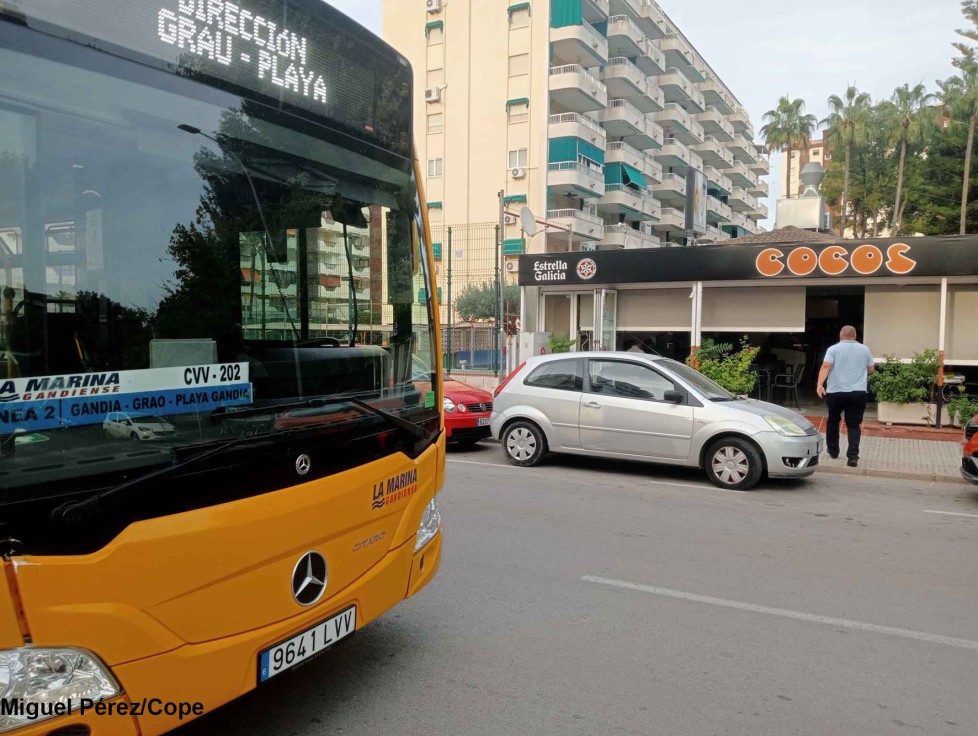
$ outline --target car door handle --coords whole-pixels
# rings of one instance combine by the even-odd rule
[[[583,404],[584,408],[593,409],[600,409],[601,405],[595,402],[588,402]]]

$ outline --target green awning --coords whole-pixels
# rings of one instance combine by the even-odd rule
[[[558,28],[569,26],[581,26],[583,17],[583,0],[551,0],[551,27]]]
[[[427,303],[428,296],[427,291],[423,286],[418,292],[418,302],[422,304]],[[442,288],[438,287],[437,291],[439,303],[442,301]]]
[[[439,243],[433,243],[432,246],[435,260],[441,260],[443,251],[442,243],[438,242]]]
[[[523,105],[529,106],[530,102],[529,98],[524,97],[524,98],[511,99],[506,102],[506,106],[507,112],[512,106]]]
[[[630,181],[624,183],[631,183],[639,186],[644,189],[648,189],[648,185],[640,171],[625,162],[620,165],[623,167],[625,174]]]
[[[440,201],[436,201],[434,202],[428,202],[427,205],[428,209],[443,209],[443,203]]]
[[[427,23],[425,27],[425,37],[428,38],[432,30],[438,29],[444,32],[444,21],[440,20],[432,21]]]
[[[508,16],[511,17],[514,13],[519,12],[525,10],[529,12],[531,8],[530,2],[522,2],[510,6],[507,10]]]
[[[505,204],[518,203],[527,203],[527,194],[517,194],[515,195],[511,195],[505,196],[503,200]]]
[[[523,255],[525,247],[525,242],[523,238],[518,238],[514,239],[508,239],[503,242],[504,250],[504,255],[509,256]]]

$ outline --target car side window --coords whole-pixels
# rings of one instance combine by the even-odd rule
[[[535,370],[524,380],[524,385],[529,387],[582,392],[583,388],[583,372],[580,360],[564,360],[546,363]]]
[[[595,360],[590,362],[589,372],[590,386],[590,393],[627,398],[656,401],[663,401],[666,392],[677,390],[676,384],[651,368],[633,363]]]

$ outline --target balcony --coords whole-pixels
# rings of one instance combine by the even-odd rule
[[[769,218],[769,211],[767,206],[759,204],[756,209],[748,213],[747,217],[755,221]]]
[[[604,84],[580,65],[567,65],[550,68],[550,94],[553,105],[563,111],[581,113],[599,111],[607,107],[608,97]]]
[[[639,20],[639,24],[650,39],[660,39],[664,37],[669,33],[669,28],[665,15],[654,0],[643,0]]]
[[[718,227],[711,225],[707,225],[707,231],[703,239],[709,239],[717,243],[730,240],[730,235]]]
[[[735,134],[734,126],[728,120],[726,116],[715,108],[708,106],[705,111],[694,116],[697,121],[702,125],[706,134],[710,135],[723,142],[728,142],[732,140]]]
[[[689,43],[677,34],[673,33],[667,35],[657,42],[659,47],[665,55],[668,66],[678,68],[693,66],[695,54]]]
[[[705,134],[703,127],[688,113],[680,105],[673,103],[667,103],[664,110],[655,114],[652,118],[665,129],[667,134],[679,140],[687,145],[694,145],[703,141]]]
[[[726,147],[722,143],[712,136],[706,136],[703,143],[692,146],[693,150],[701,155],[705,164],[717,169],[724,170],[728,169],[734,165],[734,157]]]
[[[662,208],[658,223],[655,226],[656,230],[685,231],[686,222],[685,211],[680,209],[672,208]]]
[[[767,197],[770,193],[768,181],[758,180],[756,183],[752,184],[746,188],[749,193],[757,197]]]
[[[592,198],[601,197],[605,192],[605,186],[603,168],[596,168],[576,162],[556,162],[548,164],[548,186],[558,193],[569,197]]]
[[[727,116],[728,121],[732,124],[736,132],[743,134],[749,138],[754,139],[754,134],[753,125],[747,113],[741,108],[735,108],[731,114]]]
[[[547,234],[547,252],[567,252],[579,249],[582,242],[596,242],[602,239],[604,232],[604,222],[600,217],[574,209],[548,210],[547,220],[562,228],[570,228],[570,233],[564,232]]]
[[[662,181],[663,173],[662,168],[652,157],[622,141],[617,141],[609,144],[606,154],[606,165],[617,164],[627,164],[640,171],[649,183]]]
[[[610,99],[626,99],[644,112],[650,112],[642,102],[647,96],[649,81],[647,75],[628,59],[623,57],[612,57],[602,69],[601,78],[607,89]]]
[[[736,162],[726,172],[735,186],[739,186],[750,191],[750,187],[757,184],[757,177],[751,172],[746,164],[742,162]]]
[[[582,20],[581,25],[570,25],[557,28],[551,28],[550,33],[552,52],[552,59],[555,65],[578,65],[589,67],[605,63],[608,58],[608,41],[587,20]]]
[[[653,76],[657,76],[665,72],[667,68],[664,55],[650,39],[646,38],[642,42],[642,50],[635,58],[635,64],[647,74]]]
[[[605,22],[609,16],[609,0],[583,0],[582,9],[584,19],[593,24]]]
[[[728,148],[734,155],[738,159],[748,164],[754,164],[758,155],[754,144],[742,134],[737,134],[732,142],[728,144]]]
[[[598,210],[605,216],[618,216],[622,215],[643,220],[658,219],[660,214],[660,205],[644,191],[621,184],[607,184],[605,196],[598,202]]]
[[[644,33],[632,18],[626,15],[614,15],[608,19],[608,31],[607,35],[609,47],[609,54],[613,57],[633,57],[644,53]]]
[[[658,112],[664,109],[666,104],[663,90],[657,84],[654,77],[648,77],[646,93],[645,97],[640,99],[638,103],[643,112],[650,113]]]
[[[684,172],[687,167],[693,166],[693,153],[689,147],[674,138],[670,138],[665,140],[662,148],[653,154],[664,170],[674,168],[680,169]]]
[[[606,148],[606,132],[596,121],[577,113],[565,113],[549,116],[549,138],[576,138],[587,141],[602,149]]]
[[[641,15],[641,7],[643,0],[610,0],[609,7],[609,13],[613,16],[626,15],[631,18],[638,19]]]
[[[642,150],[660,147],[663,139],[662,129],[652,121],[647,120],[645,114],[626,100],[616,99],[611,101],[609,107],[600,113],[600,119],[603,126],[609,135],[616,138],[621,138],[631,145]]]
[[[730,178],[715,168],[710,166],[705,166],[704,172],[708,180],[710,188],[717,190],[724,194],[729,194],[733,188]]]
[[[767,154],[758,149],[756,159],[750,166],[751,170],[758,176],[766,176],[770,174],[770,162]]]
[[[734,212],[742,213],[752,211],[757,208],[757,201],[755,197],[751,195],[742,187],[732,187],[728,198],[728,202]]]
[[[687,195],[687,182],[686,177],[672,173],[664,173],[661,183],[653,185],[651,188],[654,195],[660,201],[664,207],[684,207]]]
[[[694,87],[691,81],[684,75],[674,68],[669,68],[664,74],[655,79],[664,92],[666,102],[679,104],[682,108],[695,113],[704,111],[703,96]]]
[[[708,221],[724,223],[729,222],[733,214],[733,212],[730,206],[721,202],[720,200],[712,196],[708,196],[707,201]]]
[[[600,249],[637,249],[661,247],[661,242],[655,235],[633,228],[628,225],[612,225],[605,227],[605,236],[601,243]]]
[[[732,113],[733,109],[731,106],[732,98],[722,83],[711,78],[708,78],[698,85],[699,89],[703,94],[707,105],[713,107],[722,113],[728,115]]]

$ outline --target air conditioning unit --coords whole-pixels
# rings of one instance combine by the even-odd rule
[[[425,101],[429,103],[435,103],[441,101],[441,93],[442,91],[440,87],[430,87],[425,90]]]
[[[440,12],[442,9],[442,0],[426,0],[426,6],[427,12],[432,14]]]
[[[511,171],[511,175],[513,179],[521,179],[525,178],[527,173],[525,168],[513,168]]]
[[[514,260],[508,260],[505,265],[506,272],[510,273],[514,273],[518,272],[519,268],[518,261]]]
[[[504,216],[505,225],[513,225],[517,224],[518,220],[517,216],[508,214]]]

